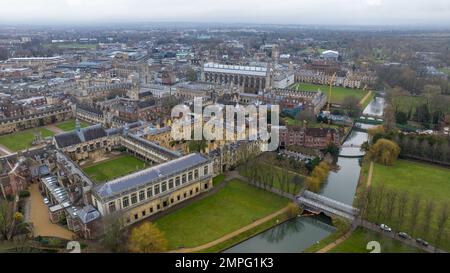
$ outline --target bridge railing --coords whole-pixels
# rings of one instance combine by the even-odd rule
[[[303,197],[299,197],[298,200],[302,205],[304,208],[308,208],[325,212],[326,213],[330,213],[330,214],[353,220],[356,216],[351,213],[350,213],[336,209],[314,201],[307,199]]]

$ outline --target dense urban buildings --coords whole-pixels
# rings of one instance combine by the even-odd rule
[[[449,31],[357,28],[324,28],[272,25],[167,24],[56,27],[34,26],[0,26],[0,220],[0,247],[0,252],[11,251],[10,241],[44,252],[54,247],[58,252],[68,252],[65,244],[72,241],[84,243],[82,252],[278,252],[366,251],[365,239],[386,241],[385,252],[447,252],[450,248],[448,219],[450,148]],[[140,250],[138,242],[146,242],[154,248]],[[218,134],[218,138],[207,138],[207,130]],[[251,245],[251,236],[262,246]],[[200,138],[196,134],[196,125],[201,128]],[[274,150],[265,149],[273,141]],[[188,129],[180,131],[180,122]]]

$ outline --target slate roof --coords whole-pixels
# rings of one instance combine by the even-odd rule
[[[95,209],[92,205],[88,205],[79,210],[76,211],[76,213],[80,219],[84,224],[86,224],[100,218],[100,212]]]
[[[104,137],[107,135],[105,130],[103,129],[101,125],[95,125],[93,126],[81,129],[81,131],[84,136],[84,141],[88,141],[99,138]]]
[[[59,148],[62,148],[82,143],[83,142],[107,136],[108,135],[105,130],[100,123],[96,125],[90,126],[85,128],[81,128],[80,131],[75,130],[68,132],[56,135],[54,138]]]
[[[58,147],[62,148],[78,144],[82,142],[78,135],[73,131],[71,132],[69,132],[56,135],[54,138],[56,142]]]

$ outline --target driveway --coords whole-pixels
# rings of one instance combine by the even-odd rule
[[[39,191],[38,184],[31,184],[30,189],[31,207],[30,220],[33,224],[34,230],[34,236],[49,236],[61,238],[71,240],[75,234],[63,227],[56,224],[51,223],[47,206],[43,203],[43,199]]]

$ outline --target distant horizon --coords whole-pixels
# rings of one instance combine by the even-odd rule
[[[379,26],[396,27],[450,27],[450,1],[442,0],[320,0],[313,1],[295,0],[219,0],[215,1],[201,0],[150,0],[146,1],[134,0],[3,0],[3,4],[0,10],[0,25],[84,25],[123,24],[190,22],[206,24],[243,24],[331,26],[368,26],[375,27]]]
[[[174,26],[181,28],[188,28],[197,26],[204,27],[244,27],[248,28],[255,27],[270,27],[293,28],[301,28],[310,29],[314,28],[327,29],[358,29],[365,30],[369,29],[392,30],[429,30],[450,31],[450,25],[446,24],[423,24],[419,25],[407,24],[328,24],[302,23],[268,23],[246,22],[227,22],[213,21],[209,22],[189,21],[115,21],[93,22],[38,22],[30,23],[24,22],[20,23],[14,22],[0,22],[0,28],[10,27],[13,28],[24,28],[28,27],[32,28],[61,27],[81,27],[107,27],[111,28],[122,27],[149,27],[156,26],[169,27]]]

